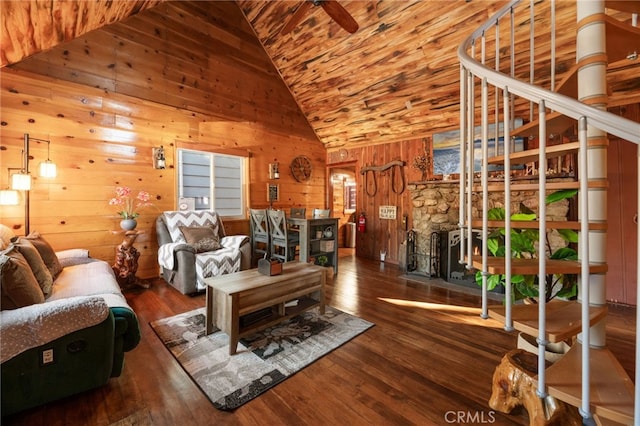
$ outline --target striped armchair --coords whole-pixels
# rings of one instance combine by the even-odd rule
[[[226,236],[221,219],[215,211],[168,211],[163,213],[156,219],[156,230],[159,247],[158,254],[158,260],[164,280],[185,295],[203,291],[206,287],[204,278],[231,273],[251,268],[251,248],[250,239],[247,235]]]

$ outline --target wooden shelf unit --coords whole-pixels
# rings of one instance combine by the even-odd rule
[[[553,301],[546,304],[546,339],[553,343],[561,342],[571,338],[578,334],[581,330],[581,305],[575,301]],[[539,306],[536,304],[529,304],[525,305],[512,305],[512,315],[513,325],[515,329],[534,337],[538,337],[538,312]],[[607,312],[607,306],[592,306],[589,308],[590,316],[590,325],[596,324],[606,316]],[[490,317],[503,322],[505,321],[505,308],[502,304],[488,307]]]
[[[310,257],[326,256],[328,259],[328,266],[332,266],[336,275],[338,271],[338,237],[339,227],[337,218],[320,218],[314,219],[292,218],[287,219],[289,225],[298,227],[300,235],[300,251],[299,260],[304,263],[308,262]],[[332,233],[331,237],[325,237],[324,234],[318,239],[315,234],[319,231],[323,232],[328,227],[332,228]],[[330,250],[323,250],[322,245],[332,246]]]

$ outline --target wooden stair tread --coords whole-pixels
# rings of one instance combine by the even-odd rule
[[[546,183],[547,190],[574,189],[579,189],[579,181],[566,181],[564,182],[550,182]],[[536,191],[540,188],[538,183],[528,183],[520,184],[512,183],[510,187],[511,191]],[[499,183],[490,183],[488,186],[488,192],[495,192],[504,191],[504,182]],[[482,191],[482,187],[479,185],[474,185],[473,189],[476,193]]]
[[[551,145],[546,147],[546,157],[550,158],[567,154],[577,153],[579,146],[579,142],[564,143],[566,144]],[[538,161],[539,157],[539,148],[536,148],[512,153],[510,155],[511,164],[524,164]],[[488,158],[488,164],[504,164],[504,155],[498,156]]]
[[[547,259],[546,264],[546,274],[581,274],[581,264],[579,261]],[[533,275],[538,275],[538,259],[532,259],[512,258],[512,274]],[[487,272],[491,274],[504,274],[505,270],[504,257],[489,256],[487,260]],[[591,264],[589,268],[590,273],[605,273],[607,270],[607,264]],[[480,256],[473,256],[473,267],[482,271],[482,260]]]
[[[547,334],[546,339],[553,343],[561,342],[575,336],[581,332],[581,304],[575,301],[553,301],[546,304],[546,330]],[[531,336],[538,336],[538,310],[539,308],[537,304],[531,304],[527,305],[512,305],[512,315],[513,325],[515,329]],[[606,316],[607,312],[607,305],[601,307],[597,306],[591,306],[589,310],[590,325],[596,324]],[[495,305],[488,308],[490,317],[503,322],[505,321],[505,305]]]
[[[609,63],[611,63],[626,59],[627,56],[634,51],[640,53],[640,28],[634,27],[618,20],[606,14],[605,19],[606,43],[607,58]]]
[[[566,229],[579,230],[581,229],[581,225],[579,221],[546,221],[546,229]],[[539,221],[517,221],[511,220],[511,227],[514,229],[539,229]],[[497,220],[488,220],[488,228],[505,228],[505,221]],[[607,230],[607,224],[605,223],[589,223],[589,230]],[[471,222],[473,228],[479,228],[483,226],[483,222],[480,220],[475,220]]]
[[[580,183],[577,181],[566,181],[562,182],[547,182],[546,185],[547,190],[576,189],[580,189]],[[512,183],[510,188],[512,192],[515,191],[537,191],[539,188],[539,184],[535,183],[524,183],[522,184]],[[488,183],[488,192],[497,192],[504,191],[504,182],[498,183]],[[592,189],[595,188],[608,188],[608,181],[588,181],[588,187]],[[482,192],[482,187],[479,185],[473,185],[473,191],[478,192]]]
[[[613,354],[607,348],[591,348],[589,352],[590,356],[591,393],[590,397],[593,414],[608,419],[624,424],[632,424],[634,412],[634,384]],[[581,401],[581,377],[582,345],[576,342],[564,356],[545,371],[549,394],[572,405],[580,407]]]
[[[546,130],[547,136],[553,134],[555,135],[564,133],[569,128],[577,125],[577,121],[570,117],[564,115],[558,112],[551,112],[546,115]],[[513,129],[511,136],[516,137],[539,137],[539,131],[538,120],[535,120],[520,127]]]
[[[640,14],[640,1],[636,0],[605,0],[605,7],[612,9],[629,13],[635,13]]]
[[[567,154],[577,153],[579,149],[579,141],[565,143],[554,145],[548,145],[545,150],[546,158],[551,158]],[[510,154],[511,164],[524,164],[538,161],[540,149],[538,148],[534,148],[528,150],[516,152]],[[488,162],[491,164],[504,164],[504,155],[497,156],[488,158]],[[602,141],[597,140],[588,142],[588,147],[607,146],[605,141],[604,146]]]

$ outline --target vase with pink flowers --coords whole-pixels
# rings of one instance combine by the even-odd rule
[[[140,215],[139,210],[145,207],[154,205],[150,201],[151,196],[148,192],[140,190],[135,195],[131,188],[123,186],[115,189],[116,196],[109,200],[109,206],[117,206],[121,210],[116,213],[123,218],[120,223],[121,228],[126,231],[133,230],[137,225],[136,218]]]

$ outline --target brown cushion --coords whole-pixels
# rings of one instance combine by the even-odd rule
[[[23,237],[19,237],[12,243],[15,247],[24,257],[28,263],[44,295],[48,296],[51,291],[53,283],[53,278],[50,271],[45,264],[40,254],[31,241]]]
[[[52,276],[54,281],[63,269],[53,249],[45,239],[37,232],[31,232],[26,238],[35,246]]]
[[[8,247],[11,242],[11,239],[15,237],[15,235],[11,228],[5,225],[1,224],[0,225],[0,250],[4,250]]]
[[[200,226],[190,227],[180,226],[179,228],[183,235],[187,243],[191,245],[195,248],[197,253],[212,251],[222,248],[217,234],[213,228],[209,226]]]
[[[23,255],[11,245],[8,249],[0,253],[0,310],[9,310],[44,302],[44,296],[32,271]]]

